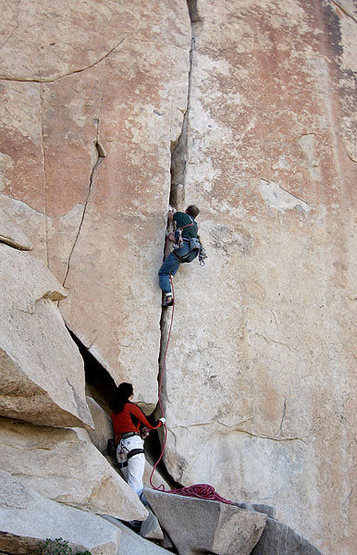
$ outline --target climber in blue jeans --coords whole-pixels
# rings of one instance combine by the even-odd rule
[[[175,233],[168,234],[168,239],[176,244],[173,251],[169,254],[159,270],[159,285],[165,296],[162,306],[172,306],[174,302],[170,279],[170,275],[175,275],[181,263],[191,262],[198,255],[200,248],[200,242],[198,236],[198,226],[195,219],[199,213],[199,209],[194,205],[189,205],[185,212],[175,212],[171,209],[168,213],[169,220],[174,222],[176,228]]]

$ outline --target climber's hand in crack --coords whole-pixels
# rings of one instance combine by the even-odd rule
[[[158,418],[160,419],[158,420],[162,422],[162,425],[166,425],[167,421],[165,417],[161,417],[162,418]]]

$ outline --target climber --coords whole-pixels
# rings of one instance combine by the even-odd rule
[[[132,384],[123,382],[119,385],[111,402],[112,416],[116,447],[116,457],[120,468],[124,478],[127,482],[137,494],[141,500],[145,503],[142,493],[143,489],[143,476],[145,464],[145,458],[143,446],[145,444],[142,438],[149,434],[144,428],[151,430],[156,429],[164,425],[167,420],[162,416],[155,425],[151,425],[142,411],[139,406],[132,402],[134,397],[134,393]]]
[[[168,213],[169,222],[174,222],[176,227],[175,233],[170,233],[167,238],[175,244],[175,248],[166,258],[159,271],[159,285],[165,295],[163,306],[172,306],[174,302],[170,280],[170,276],[175,275],[181,263],[190,262],[196,258],[199,253],[201,245],[198,236],[198,226],[195,219],[199,213],[199,209],[194,205],[189,205],[185,212],[176,212],[171,208]]]

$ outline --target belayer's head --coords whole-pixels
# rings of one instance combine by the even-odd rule
[[[186,208],[185,212],[189,215],[194,219],[196,218],[200,211],[198,207],[194,205],[190,205]]]
[[[117,413],[121,412],[124,406],[130,399],[133,395],[134,392],[132,384],[124,382],[122,382],[117,388],[110,405],[113,412]]]

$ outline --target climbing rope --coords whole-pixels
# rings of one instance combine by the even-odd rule
[[[157,487],[153,484],[152,479],[154,473],[164,454],[167,440],[167,428],[166,424],[163,424],[164,430],[164,436],[161,453],[151,472],[150,479],[150,484],[153,489],[167,493],[176,494],[184,496],[193,497],[208,500],[213,500],[228,504],[233,504],[233,502],[222,497],[215,491],[214,487],[208,484],[196,484],[191,486],[170,490],[165,490],[165,486],[162,483]],[[163,358],[162,366],[159,383],[158,399],[162,417],[165,417],[162,401],[162,388],[166,364],[166,359],[170,340],[174,317],[175,305],[175,296],[172,276],[170,275],[171,288],[174,302],[172,306],[171,318],[167,340]]]

